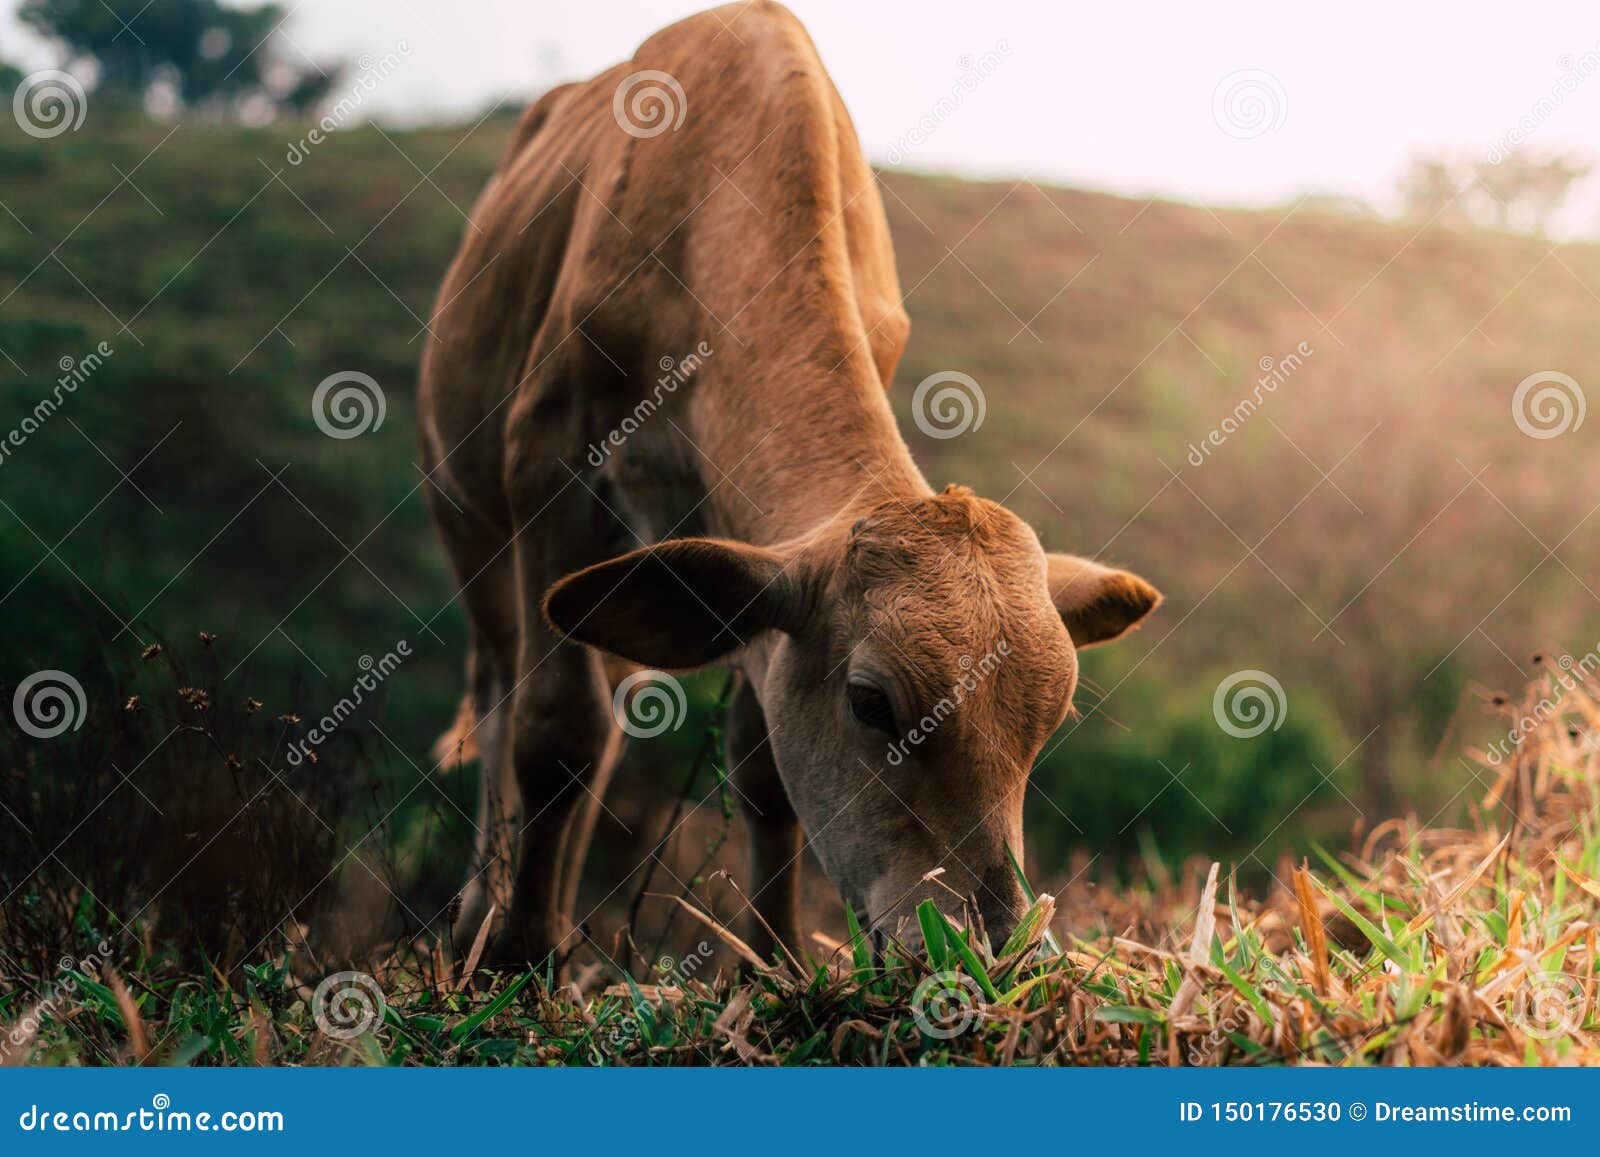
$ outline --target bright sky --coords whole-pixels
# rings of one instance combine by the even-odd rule
[[[1215,203],[1267,204],[1308,191],[1352,193],[1387,204],[1396,174],[1412,151],[1450,145],[1480,156],[1519,124],[1532,125],[1528,148],[1600,153],[1600,8],[1591,0],[1523,3],[1474,18],[1439,7],[1359,0],[1321,11],[1279,2],[1195,5],[1077,4],[1039,0],[789,0],[809,28],[850,108],[871,158],[881,163],[963,78],[963,64],[996,52],[1000,64],[918,146],[904,150],[903,167],[977,175],[1024,175],[1078,186]],[[290,0],[285,33],[311,59],[377,57],[405,43],[410,52],[365,106],[391,119],[457,119],[472,116],[494,95],[522,96],[556,81],[585,76],[626,57],[647,34],[699,7],[689,0]],[[55,63],[47,50],[17,30],[14,0],[0,0],[0,53],[34,67]],[[1592,231],[1598,214],[1592,197],[1572,224]],[[1538,101],[1560,91],[1553,111],[1535,112]],[[1225,113],[1231,88],[1245,110]]]

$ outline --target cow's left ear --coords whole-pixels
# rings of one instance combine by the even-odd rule
[[[763,630],[793,628],[801,615],[798,582],[775,552],[735,541],[715,539],[677,539],[646,547],[566,576],[549,588],[542,605],[548,621],[563,635],[648,667],[684,669],[704,665],[747,643]]]
[[[1135,574],[1103,566],[1092,561],[1071,555],[1052,553],[1047,555],[1049,592],[1075,645],[1081,648],[1112,641],[1134,627],[1160,604],[1162,596],[1153,586]]]

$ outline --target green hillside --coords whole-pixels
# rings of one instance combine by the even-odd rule
[[[1548,369],[1599,382],[1600,253],[1528,237],[1472,234],[1300,210],[1226,211],[1015,184],[891,174],[883,182],[914,332],[892,398],[929,480],[966,482],[1031,518],[1050,547],[1097,554],[1142,571],[1167,593],[1168,605],[1136,638],[1088,657],[1080,717],[1051,746],[1030,804],[1033,874],[1054,878],[1070,851],[1260,856],[1412,803],[1426,816],[1476,794],[1464,763],[1433,759],[1469,686],[1520,685],[1532,651],[1585,653],[1600,636],[1591,495],[1600,489],[1592,421],[1556,438],[1526,436],[1513,419],[1512,394],[1527,375]],[[413,390],[430,302],[475,198],[515,122],[500,115],[470,128],[342,131],[290,166],[291,129],[216,130],[94,118],[80,131],[41,143],[5,127],[0,146],[0,426],[16,431],[63,376],[84,372],[53,412],[0,457],[0,578],[6,627],[0,674],[5,690],[39,667],[71,669],[108,702],[119,692],[105,656],[131,660],[147,643],[213,632],[219,692],[313,715],[401,640],[414,652],[380,696],[381,761],[412,780],[460,692],[463,629],[413,468]],[[371,374],[387,396],[383,425],[348,442],[320,435],[309,402],[318,382],[345,369]],[[926,437],[910,414],[914,384],[941,369],[970,373],[985,394],[983,425],[952,439]],[[1216,726],[1212,697],[1223,677],[1244,669],[1269,672],[1285,690],[1282,725],[1247,743]],[[695,722],[635,760],[688,759],[704,726]],[[447,790],[470,810],[470,786],[452,779]],[[442,820],[459,840],[466,821],[441,808]]]

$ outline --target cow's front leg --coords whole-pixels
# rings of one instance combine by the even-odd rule
[[[751,874],[747,895],[761,917],[750,930],[749,943],[766,960],[778,951],[774,937],[797,955],[801,952],[799,908],[803,830],[781,782],[769,740],[768,726],[759,702],[747,681],[742,681],[730,705],[727,726],[727,758],[749,834]]]
[[[607,515],[586,486],[574,484],[547,452],[533,447],[512,472],[513,514],[520,529],[514,543],[518,595],[519,637],[510,709],[509,747],[520,804],[521,825],[509,913],[491,954],[498,965],[542,965],[554,955],[558,962],[576,946],[563,871],[570,833],[593,781],[617,747],[610,689],[599,652],[562,636],[549,624],[542,609],[543,597],[556,578],[603,558],[608,539]]]
[[[542,965],[554,955],[558,960],[576,946],[562,885],[568,835],[592,777],[603,762],[614,725],[607,688],[597,654],[579,644],[559,640],[541,622],[524,633],[529,637],[522,656],[523,679],[515,694],[511,721],[512,755],[523,820],[517,866],[506,924],[494,948],[496,963]]]

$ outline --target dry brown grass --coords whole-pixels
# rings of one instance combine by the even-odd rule
[[[1488,772],[1467,828],[1433,828],[1407,817],[1379,825],[1357,848],[1322,865],[1280,865],[1277,887],[1254,899],[1223,877],[1218,866],[1125,893],[1077,883],[1039,898],[1026,929],[998,948],[926,905],[920,916],[925,945],[873,954],[863,937],[791,947],[782,960],[760,961],[726,923],[679,897],[660,897],[720,950],[658,960],[639,981],[598,962],[578,967],[570,984],[542,971],[495,977],[452,965],[434,939],[395,944],[367,964],[388,1004],[355,1039],[342,1039],[311,1007],[318,980],[308,945],[232,975],[184,973],[154,959],[120,974],[55,986],[24,1008],[10,1062],[100,1063],[729,1064],[1491,1065],[1586,1064],[1600,1061],[1595,1009],[1600,793],[1600,694],[1584,672],[1550,666],[1518,699],[1495,695],[1488,704],[1523,734],[1504,759],[1469,751]],[[1049,927],[1089,922],[1121,933],[1054,940]]]

